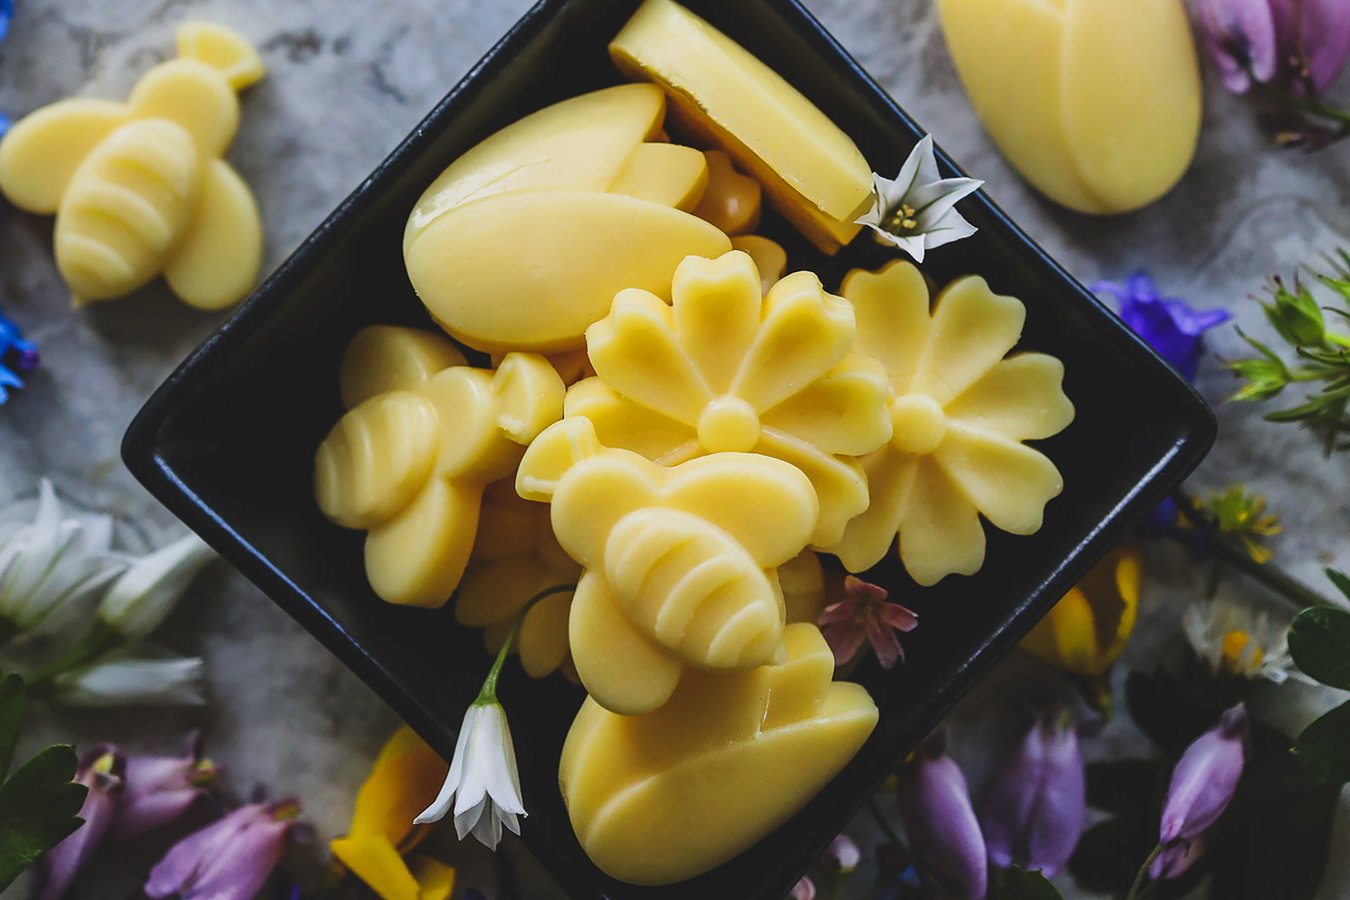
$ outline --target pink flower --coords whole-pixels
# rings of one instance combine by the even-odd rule
[[[1205,40],[1212,58],[1219,70],[1225,87],[1232,93],[1243,94],[1250,89],[1253,81],[1263,83],[1271,81],[1277,70],[1278,52],[1274,17],[1269,0],[1198,0],[1196,6]]]
[[[144,888],[145,895],[158,900],[174,897],[189,900],[251,900],[264,886],[284,851],[289,833],[298,825],[299,803],[293,799],[270,804],[256,803],[241,807],[213,824],[179,841],[152,870]]]
[[[57,900],[66,894],[81,870],[102,843],[114,818],[118,798],[123,786],[124,758],[113,747],[104,745],[89,754],[82,760],[74,781],[87,787],[88,791],[79,814],[84,821],[82,825],[39,859],[37,867],[40,889],[36,894],[37,900]]]
[[[888,591],[849,574],[844,581],[845,599],[825,608],[817,621],[834,654],[837,665],[843,665],[855,656],[865,640],[870,643],[882,667],[888,670],[905,657],[896,632],[911,632],[918,624],[917,614],[905,607],[887,600]]]
[[[817,894],[815,886],[812,880],[804,875],[794,887],[787,900],[815,900]]]
[[[128,843],[179,818],[215,783],[220,770],[211,761],[202,757],[200,736],[195,733],[189,737],[186,752],[182,757],[138,756],[127,757],[125,768],[126,790],[119,803],[112,838],[119,843]]]

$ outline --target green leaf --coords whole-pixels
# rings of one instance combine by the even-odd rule
[[[1293,620],[1288,637],[1289,649],[1296,664],[1307,675],[1326,685],[1350,691],[1350,611],[1329,608],[1315,607],[1303,611]]]
[[[1350,701],[1324,714],[1313,722],[1300,734],[1295,743],[1294,751],[1309,772],[1322,781],[1329,784],[1340,785],[1350,782]]]
[[[1009,869],[999,871],[994,874],[992,890],[988,896],[993,900],[1062,900],[1062,896],[1056,887],[1039,871],[1027,871],[1015,866]]]
[[[1328,568],[1324,570],[1326,575],[1344,596],[1350,602],[1350,577],[1344,573],[1336,570]]]
[[[0,787],[0,891],[6,887],[41,854],[55,846],[83,823],[78,817],[87,790],[83,785],[72,783],[77,764],[76,752],[68,745],[49,747],[39,752]]]
[[[15,674],[0,677],[0,783],[5,778],[8,772],[19,736],[25,703],[24,683],[21,677]]]

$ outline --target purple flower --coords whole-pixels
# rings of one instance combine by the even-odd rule
[[[38,350],[36,344],[23,338],[22,332],[17,325],[0,313],[0,406],[8,400],[8,388],[22,389],[24,383],[19,375],[33,370],[38,363]],[[0,0],[0,39],[2,39],[7,17],[4,0]],[[3,122],[0,121],[0,137],[4,132]]]
[[[888,670],[905,657],[896,632],[910,632],[919,624],[917,615],[905,607],[887,600],[888,591],[849,574],[844,581],[845,599],[826,607],[819,616],[818,623],[834,654],[837,666],[845,664],[855,656],[865,640],[870,643],[882,667]]]
[[[1203,336],[1205,332],[1231,319],[1231,313],[1224,309],[1196,310],[1182,299],[1161,297],[1153,279],[1143,270],[1130,277],[1124,285],[1102,280],[1093,284],[1091,290],[1110,294],[1117,299],[1121,319],[1188,381],[1194,381],[1203,349]]]
[[[1227,89],[1234,94],[1245,94],[1254,82],[1267,83],[1275,76],[1279,59],[1275,22],[1270,0],[1197,0],[1196,8],[1205,43]]]
[[[157,900],[174,897],[184,900],[252,900],[267,881],[285,849],[289,832],[298,825],[299,803],[293,799],[274,803],[255,803],[241,807],[213,824],[179,841],[152,870],[144,888],[146,895]]]
[[[70,888],[83,867],[102,843],[114,818],[118,797],[123,785],[124,758],[111,746],[101,746],[84,757],[73,781],[89,788],[78,816],[85,820],[81,826],[40,858],[37,865],[39,890],[35,895],[38,900],[59,900]]]
[[[970,800],[967,784],[956,762],[944,754],[941,735],[926,741],[899,772],[898,796],[900,812],[908,834],[911,849],[928,875],[938,882],[946,893],[957,900],[983,900],[987,891],[986,845]]]
[[[845,834],[839,834],[831,843],[821,858],[820,865],[827,870],[847,874],[856,871],[861,862],[862,853],[860,848],[854,840]]]
[[[1345,67],[1350,55],[1350,10],[1346,9],[1345,0],[1301,0],[1302,23],[1296,22],[1296,0],[1269,0],[1273,14],[1280,52],[1288,59],[1296,59],[1306,54],[1307,76],[1316,94],[1324,93],[1335,81]],[[1297,89],[1304,73],[1295,73],[1293,81]]]
[[[1239,704],[1223,714],[1218,725],[1204,734],[1188,747],[1174,769],[1161,818],[1160,843],[1164,846],[1196,840],[1215,824],[1230,803],[1242,774],[1245,762],[1245,741],[1248,731],[1248,717],[1244,706]]]
[[[1182,876],[1204,855],[1206,839],[1202,836],[1190,841],[1182,840],[1162,848],[1149,867],[1149,877],[1155,880],[1172,880]]]
[[[794,887],[786,900],[815,900],[817,893],[815,885],[811,878],[807,876],[803,876]]]
[[[990,862],[1002,868],[1018,865],[1052,878],[1063,869],[1079,840],[1086,816],[1085,774],[1075,729],[1066,714],[1040,717],[1027,732],[1017,754],[1008,759],[991,783],[983,805],[981,819]]]
[[[141,756],[128,757],[125,764],[125,790],[118,807],[112,838],[120,843],[128,843],[179,818],[215,783],[219,770],[211,761],[202,758],[200,736],[194,733],[189,739],[185,755],[179,757]]]

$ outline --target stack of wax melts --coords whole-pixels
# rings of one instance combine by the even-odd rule
[[[518,647],[525,670],[536,678],[561,670],[589,694],[566,740],[558,780],[580,843],[600,868],[623,881],[659,885],[693,877],[730,859],[785,822],[852,759],[877,724],[877,706],[861,686],[834,681],[834,658],[815,623],[832,589],[820,554],[857,573],[877,563],[897,541],[902,562],[921,585],[981,567],[985,519],[1011,534],[1032,534],[1062,483],[1052,462],[1023,442],[1053,435],[1073,418],[1057,360],[1038,354],[1008,355],[1020,338],[1025,309],[975,276],[957,280],[932,303],[924,276],[905,262],[849,275],[837,296],[811,271],[790,272],[782,246],[756,232],[764,199],[826,254],[851,241],[872,195],[871,170],[851,140],[789,84],[738,45],[670,0],[647,0],[615,39],[610,53],[635,83],[579,95],[528,115],[463,154],[427,189],[410,216],[403,246],[410,280],[434,321],[464,346],[490,356],[496,370],[471,369],[444,337],[380,325],[359,333],[341,367],[342,394],[349,410],[318,450],[315,485],[321,508],[337,524],[369,530],[366,567],[375,593],[393,602],[437,607],[455,597],[456,617],[498,648],[529,597],[564,585],[525,616]]]
[[[236,93],[259,81],[266,73],[256,50],[235,32],[216,24],[188,23],[178,33],[178,58],[155,66],[136,84],[127,103],[82,98],[65,100],[41,109],[16,123],[0,143],[0,191],[15,205],[30,212],[56,215],[54,243],[57,265],[77,304],[125,296],[162,274],[173,292],[188,305],[217,310],[238,303],[254,285],[262,259],[262,231],[257,208],[248,186],[222,158],[237,129],[240,109]]]

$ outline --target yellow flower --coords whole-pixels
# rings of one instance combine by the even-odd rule
[[[982,277],[964,277],[950,284],[932,304],[924,276],[909,263],[895,262],[876,272],[854,270],[845,279],[841,291],[856,309],[857,347],[881,361],[887,372],[893,435],[887,444],[862,459],[871,497],[870,507],[850,522],[839,544],[821,548],[838,556],[850,572],[862,572],[883,560],[898,536],[899,556],[917,583],[931,586],[950,574],[972,574],[981,568],[985,554],[984,519],[1005,532],[1029,536],[1041,527],[1044,508],[1062,490],[1062,475],[1046,456],[1023,442],[1053,436],[1073,421],[1074,409],[1062,390],[1063,364],[1039,352],[1008,355],[1021,337],[1026,311],[1019,299],[994,294]]]
[[[1196,500],[1197,509],[1211,514],[1219,533],[1237,538],[1254,562],[1261,564],[1268,562],[1272,556],[1272,551],[1262,543],[1261,539],[1279,534],[1283,530],[1277,516],[1265,512],[1266,501],[1262,495],[1253,493],[1249,494],[1243,485],[1232,485],[1220,493],[1214,494],[1206,501]]]
[[[751,452],[783,460],[805,473],[819,497],[821,511],[811,542],[822,546],[839,541],[846,523],[868,507],[867,479],[855,457],[880,448],[892,435],[886,404],[886,374],[878,362],[853,350],[857,325],[851,304],[825,291],[816,275],[801,271],[782,278],[764,296],[757,267],[745,252],[732,251],[716,259],[687,257],[674,273],[671,304],[644,290],[623,290],[615,298],[609,315],[587,329],[587,353],[598,376],[575,384],[566,395],[565,415],[590,418],[604,446],[635,451],[666,467],[721,451]]]
[[[389,740],[377,758],[369,776],[357,795],[353,817],[347,836],[331,841],[330,848],[335,858],[384,900],[448,900],[454,889],[455,869],[421,855],[408,861],[404,858],[424,837],[428,828],[413,826],[413,820],[424,806],[427,798],[436,794],[449,766],[409,728],[404,726]]]
[[[1074,674],[1090,677],[1102,676],[1123,650],[1135,625],[1142,573],[1142,554],[1138,547],[1126,546],[1113,551],[1092,569],[1078,585],[1071,589],[1022,641],[1021,648]]]

